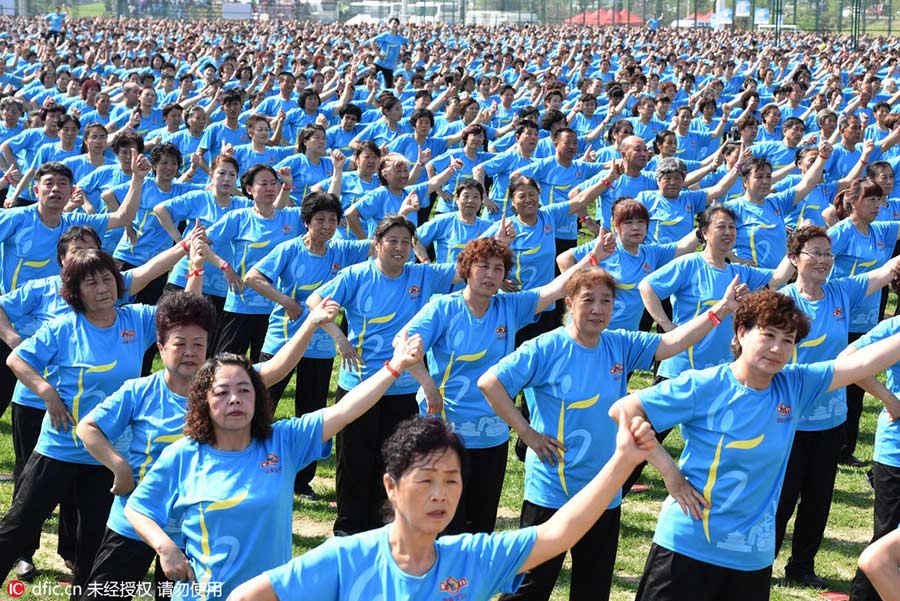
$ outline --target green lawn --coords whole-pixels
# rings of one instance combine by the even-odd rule
[[[835,591],[848,592],[857,559],[871,533],[873,493],[866,483],[863,471],[840,467],[835,498],[823,547],[818,556],[817,569]],[[655,525],[657,512],[666,494],[661,479],[653,468],[647,468],[642,481],[650,490],[629,496],[623,505],[622,526],[612,599],[621,600],[633,598]],[[297,501],[294,507],[294,554],[298,555],[322,542],[329,534],[336,510],[330,505],[334,500],[334,458],[320,465],[314,485],[323,498],[317,502]],[[524,478],[523,466],[511,453],[501,503],[498,529],[509,529],[517,526]],[[35,561],[44,572],[37,582],[48,588],[66,571],[55,552],[55,516],[45,524],[41,550]],[[781,579],[785,557],[783,553],[776,563],[772,600],[821,599],[815,591],[786,585]],[[858,457],[871,460],[876,418],[879,410],[874,400],[867,395]],[[0,472],[11,472],[13,461],[9,411],[0,421]],[[555,601],[568,599],[569,564],[567,560],[553,597]],[[10,503],[12,484],[0,484],[0,510],[6,511]],[[287,417],[292,404],[293,383],[277,411],[278,417]],[[20,599],[66,599],[65,594],[61,591],[57,594],[35,594],[28,592]],[[681,438],[674,432],[665,443],[672,454],[680,452]],[[641,387],[649,385],[649,374],[639,372],[632,380],[632,386]],[[5,588],[0,593],[7,599]],[[785,544],[790,544],[790,533]]]

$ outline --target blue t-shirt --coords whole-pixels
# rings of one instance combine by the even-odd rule
[[[97,168],[76,182],[93,206],[97,214],[104,214],[109,212],[106,203],[102,200],[101,195],[106,190],[131,181],[131,176],[124,173],[118,164]],[[119,229],[105,230],[101,237],[101,247],[107,253],[112,254],[121,238],[123,232]]]
[[[541,207],[537,213],[537,220],[534,226],[528,226],[515,217],[508,221],[514,226],[517,235],[510,245],[514,260],[512,272],[508,275],[517,282],[522,290],[536,288],[548,283],[553,279],[556,250],[555,241],[556,233],[569,219],[569,203]],[[481,237],[493,237],[499,228],[499,223],[495,223]],[[546,310],[553,310],[552,306]]]
[[[434,243],[435,247],[435,261],[443,263],[456,263],[457,258],[467,243],[481,236],[492,225],[491,221],[476,217],[473,224],[467,224],[463,221],[458,212],[437,215],[417,228],[417,237],[424,246]]]
[[[879,414],[876,430],[873,460],[884,465],[900,469],[900,420],[892,421],[890,415],[885,408]],[[900,316],[896,316],[881,322],[873,329],[852,344],[855,348],[860,349],[868,345],[897,334],[900,329]],[[896,363],[886,370],[886,385],[889,390],[896,395],[900,395],[900,363]]]
[[[785,225],[790,229],[795,229],[799,221],[803,219],[827,230],[827,224],[822,213],[827,207],[831,206],[833,200],[837,193],[837,183],[819,184],[798,203],[794,207],[784,218]]]
[[[609,330],[620,329],[635,331],[639,330],[640,320],[645,308],[637,286],[643,278],[675,258],[677,244],[659,244],[647,243],[639,245],[637,254],[633,255],[622,246],[617,238],[616,251],[609,257],[598,264],[616,279],[615,301],[612,317],[608,326]],[[596,245],[596,239],[578,246],[573,251],[575,259],[579,261],[589,254]]]
[[[546,158],[536,160],[519,169],[520,173],[534,178],[539,183],[541,205],[545,207],[558,203],[567,205],[569,201],[568,194],[571,189],[602,170],[602,165],[598,163],[591,163],[579,160],[572,161],[570,166],[566,167],[559,163],[554,155]],[[578,220],[577,215],[567,216],[565,222],[556,229],[555,238],[567,240],[576,240],[578,232]]]
[[[273,166],[289,156],[293,153],[293,149],[288,147],[279,147],[267,146],[263,152],[259,153],[254,150],[252,144],[246,144],[235,147],[233,156],[237,161],[239,166],[238,173],[243,174],[251,167],[256,164],[262,164]]]
[[[245,127],[239,126],[235,129],[228,128],[225,121],[217,123],[213,123],[206,128],[200,141],[199,148],[205,149],[205,158],[208,164],[211,164],[215,157],[221,153],[222,145],[223,141],[236,147],[251,142]]]
[[[237,275],[243,279],[248,271],[272,249],[281,242],[295,238],[305,233],[306,229],[301,217],[300,208],[292,207],[277,210],[272,218],[264,218],[257,214],[252,206],[228,212],[206,230],[212,242],[215,252],[226,261],[230,262]],[[272,312],[274,303],[248,287],[240,294],[228,289],[224,309],[230,312],[257,315],[266,315]]]
[[[400,52],[401,47],[409,44],[409,40],[405,37],[401,35],[388,32],[383,32],[374,37],[373,40],[380,48],[382,55],[376,59],[376,64],[390,70],[394,70],[399,60]]]
[[[354,205],[366,229],[369,238],[373,238],[378,224],[385,215],[398,213],[402,204],[406,197],[415,192],[421,207],[427,206],[429,202],[428,185],[424,183],[405,187],[400,195],[395,195],[386,186],[380,186],[365,195]],[[417,212],[413,211],[405,215],[406,219],[415,225],[419,224]]]
[[[534,159],[525,159],[515,147],[505,152],[495,155],[480,165],[486,176],[492,178],[492,182],[488,198],[498,205],[500,209],[497,213],[486,213],[492,221],[500,221],[505,215],[508,219],[512,214],[512,206],[509,200],[508,188],[511,174],[517,170],[530,164]]]
[[[439,264],[404,264],[403,273],[396,277],[388,277],[379,270],[374,261],[368,261],[342,269],[336,277],[316,291],[321,298],[330,297],[344,309],[348,325],[348,339],[365,363],[354,371],[349,371],[342,364],[337,384],[345,390],[350,390],[378,371],[393,354],[392,344],[394,337],[434,294],[449,292],[455,273],[455,265]],[[419,385],[408,372],[404,372],[387,391],[387,395],[415,393]]]
[[[317,165],[313,164],[305,154],[299,153],[288,156],[277,163],[274,167],[276,171],[283,167],[289,167],[293,176],[292,190],[290,195],[296,206],[300,206],[303,199],[307,196],[314,185],[332,176],[334,171],[331,157],[321,157]]]
[[[186,554],[200,589],[208,594],[196,594],[179,582],[173,590],[173,599],[195,599],[224,600],[240,584],[291,559],[292,545],[293,485],[296,473],[312,461],[327,458],[331,452],[331,441],[322,443],[323,410],[274,423],[271,437],[262,441],[254,439],[246,449],[239,451],[221,451],[186,437],[166,447],[129,499],[127,506],[164,527],[169,521],[182,523]]]
[[[172,181],[170,191],[166,192],[160,189],[154,179],[147,179],[143,182],[140,203],[131,225],[137,240],[132,244],[124,231],[112,256],[122,261],[138,267],[174,245],[170,235],[160,224],[153,210],[156,205],[186,193],[192,190],[197,190],[200,186]],[[130,187],[130,183],[114,187],[113,191],[118,201],[122,203]]]
[[[381,528],[349,537],[335,537],[288,563],[265,573],[279,599],[284,600],[295,598],[298,590],[318,601],[346,599],[373,599],[415,601],[446,601],[452,599],[464,599],[468,601],[487,601],[500,592],[511,593],[516,591],[525,577],[519,570],[532,551],[536,537],[536,527],[489,534],[482,533],[440,537],[435,542],[436,562],[423,576],[414,576],[401,571],[393,558],[389,540],[390,524]]]
[[[615,452],[617,425],[607,414],[614,401],[627,394],[627,375],[636,368],[649,369],[661,339],[661,335],[618,330],[602,332],[597,347],[588,348],[577,343],[565,328],[561,327],[526,342],[494,367],[493,372],[512,399],[523,388],[535,431],[554,437],[565,445],[565,455],[555,466],[542,462],[530,448],[526,453],[525,500],[540,506],[555,509],[562,506],[593,479]],[[622,499],[618,490],[609,508],[617,507]]]
[[[187,222],[183,235],[186,239],[195,227],[196,220],[199,219],[203,227],[209,228],[226,214],[233,210],[252,207],[252,201],[244,197],[232,196],[228,208],[219,205],[213,193],[207,190],[193,190],[168,200],[163,203],[174,223]],[[224,275],[218,268],[204,269],[203,286],[203,293],[220,297],[227,296],[228,286]],[[184,288],[187,284],[188,258],[184,256],[175,266],[170,273],[168,282]]]
[[[612,207],[616,200],[623,197],[637,198],[643,191],[658,191],[658,184],[653,173],[649,172],[642,172],[637,176],[633,177],[626,174],[622,174],[612,182],[612,186],[603,190],[597,202],[597,215],[601,226],[611,231],[613,227],[612,220]],[[596,184],[600,179],[608,177],[609,171],[603,171],[577,186],[578,190],[584,190]]]
[[[2,256],[2,292],[6,293],[30,280],[60,274],[60,267],[57,261],[56,248],[60,237],[72,226],[91,226],[101,237],[106,232],[109,219],[109,215],[93,215],[82,212],[66,212],[61,215],[59,224],[54,228],[47,227],[41,219],[37,205],[0,210],[0,249]]]
[[[519,293],[494,295],[485,314],[479,318],[472,314],[460,292],[438,297],[426,304],[411,321],[407,328],[410,334],[420,334],[428,354],[428,369],[444,400],[443,416],[463,439],[466,448],[487,448],[501,445],[509,438],[509,428],[489,405],[477,385],[478,378],[491,366],[513,351],[517,331],[534,320],[540,292],[534,290]],[[427,404],[420,388],[418,396],[421,414],[427,413]]]
[[[736,274],[752,291],[766,286],[773,275],[770,270],[729,263],[722,269],[715,268],[707,263],[700,253],[692,253],[673,260],[648,276],[645,280],[661,299],[672,296],[673,324],[683,325],[698,315],[705,313],[724,296],[725,291]],[[689,369],[702,369],[729,361],[731,357],[730,344],[733,337],[732,317],[730,315],[699,342],[678,354],[661,362],[657,373],[670,379]]]
[[[792,363],[804,364],[833,359],[846,347],[849,324],[849,315],[856,306],[865,299],[868,286],[868,276],[863,275],[831,280],[822,285],[824,295],[822,299],[811,301],[801,295],[795,284],[790,284],[779,291],[792,298],[800,309],[809,317],[810,331],[804,340],[796,344]],[[809,410],[799,416],[798,431],[821,431],[836,427],[846,420],[847,410],[845,386],[830,392],[825,391],[810,405]]]
[[[846,277],[865,273],[878,268],[891,258],[898,234],[899,221],[870,223],[868,236],[861,235],[850,219],[845,219],[828,229],[828,233],[831,240],[834,263],[830,278]],[[850,312],[850,333],[866,333],[878,323],[880,295],[870,295]]]
[[[473,179],[472,172],[476,166],[490,159],[494,155],[484,152],[476,152],[476,159],[470,159],[462,149],[453,149],[433,159],[432,164],[436,173],[440,173],[447,169],[454,158],[459,159],[462,163],[462,167],[452,175],[441,189],[455,199],[456,189],[460,182],[467,179]],[[454,202],[445,200],[442,196],[438,196],[435,212],[439,213],[446,213],[454,211]]]
[[[753,261],[755,265],[770,269],[776,268],[785,255],[787,247],[787,235],[785,227],[785,218],[794,208],[795,190],[788,190],[772,194],[765,197],[762,204],[751,203],[745,198],[725,203],[737,216],[737,235],[733,252],[740,258]]]
[[[702,492],[712,505],[699,521],[685,515],[670,495],[663,504],[653,540],[657,545],[709,564],[742,571],[760,570],[772,565],[775,555],[775,516],[788,459],[799,418],[822,391],[830,386],[834,374],[831,361],[806,365],[790,365],[774,376],[768,389],[758,390],[745,387],[736,380],[729,364],[686,373],[636,393],[654,429],[661,431],[680,424],[685,445],[679,463],[682,474],[695,489]]]
[[[253,266],[280,291],[294,299],[304,311],[296,320],[291,322],[283,306],[277,304],[270,316],[262,352],[274,355],[299,329],[307,315],[306,300],[320,286],[334,278],[341,269],[367,260],[370,247],[370,241],[330,240],[323,256],[315,255],[308,250],[302,238],[296,238],[281,243]],[[322,329],[317,328],[303,357],[328,359],[335,356],[335,341]]]
[[[634,198],[647,207],[650,217],[647,238],[646,242],[667,243],[676,242],[689,233],[694,227],[694,218],[706,208],[708,198],[706,192],[684,190],[680,192],[676,199],[667,199],[657,190],[647,190],[640,193]]]
[[[165,447],[183,437],[187,399],[172,392],[165,382],[165,369],[148,376],[126,381],[119,389],[96,406],[89,414],[106,437],[111,441],[119,439],[126,431],[131,430],[130,445],[124,457],[132,469],[135,485],[139,484]],[[120,535],[138,541],[142,540],[125,516],[124,509],[130,495],[115,495],[107,523],[108,528]],[[168,523],[165,531],[181,549],[184,545],[179,523]]]
[[[43,324],[34,335],[13,350],[21,359],[44,377],[55,390],[77,423],[82,417],[119,388],[124,381],[140,375],[144,352],[156,341],[155,320],[156,307],[137,304],[118,307],[116,322],[109,328],[94,327],[82,313],[72,313]],[[53,426],[49,415],[45,415],[35,451],[50,458],[73,463],[99,465],[98,461],[89,454],[71,426],[68,432],[57,431]]]

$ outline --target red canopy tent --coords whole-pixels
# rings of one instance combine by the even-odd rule
[[[600,9],[598,10],[588,11],[571,17],[565,20],[565,23],[573,24],[596,25],[643,25],[644,21],[636,15],[624,9],[617,11],[613,11],[609,9]]]

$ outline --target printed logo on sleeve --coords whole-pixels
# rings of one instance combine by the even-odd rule
[[[784,423],[788,422],[792,420],[792,408],[784,403],[780,403],[780,404],[776,406],[776,411],[780,417],[779,416],[776,420],[777,423]]]
[[[440,591],[446,593],[455,594],[468,584],[465,577],[459,580],[451,576],[440,583]]]

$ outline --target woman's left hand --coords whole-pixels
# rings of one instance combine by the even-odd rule
[[[711,505],[707,499],[691,485],[679,470],[674,470],[676,471],[664,480],[666,488],[672,498],[678,503],[685,515],[689,515],[694,519],[701,519],[704,508],[708,509]]]
[[[278,176],[281,178],[282,182],[285,186],[292,187],[293,185],[293,178],[292,173],[290,167],[285,166],[278,169]]]
[[[739,275],[736,274],[726,289],[723,299],[728,310],[732,312],[736,309],[739,303],[750,293],[750,289],[745,283],[741,283]]]
[[[596,243],[593,252],[595,258],[599,261],[604,260],[612,255],[616,249],[616,242],[615,235],[611,232],[601,234],[596,240]]]
[[[395,346],[391,364],[399,371],[405,370],[409,367],[423,360],[424,356],[424,347],[421,335],[417,334],[410,337],[405,329],[400,335],[395,338]]]

